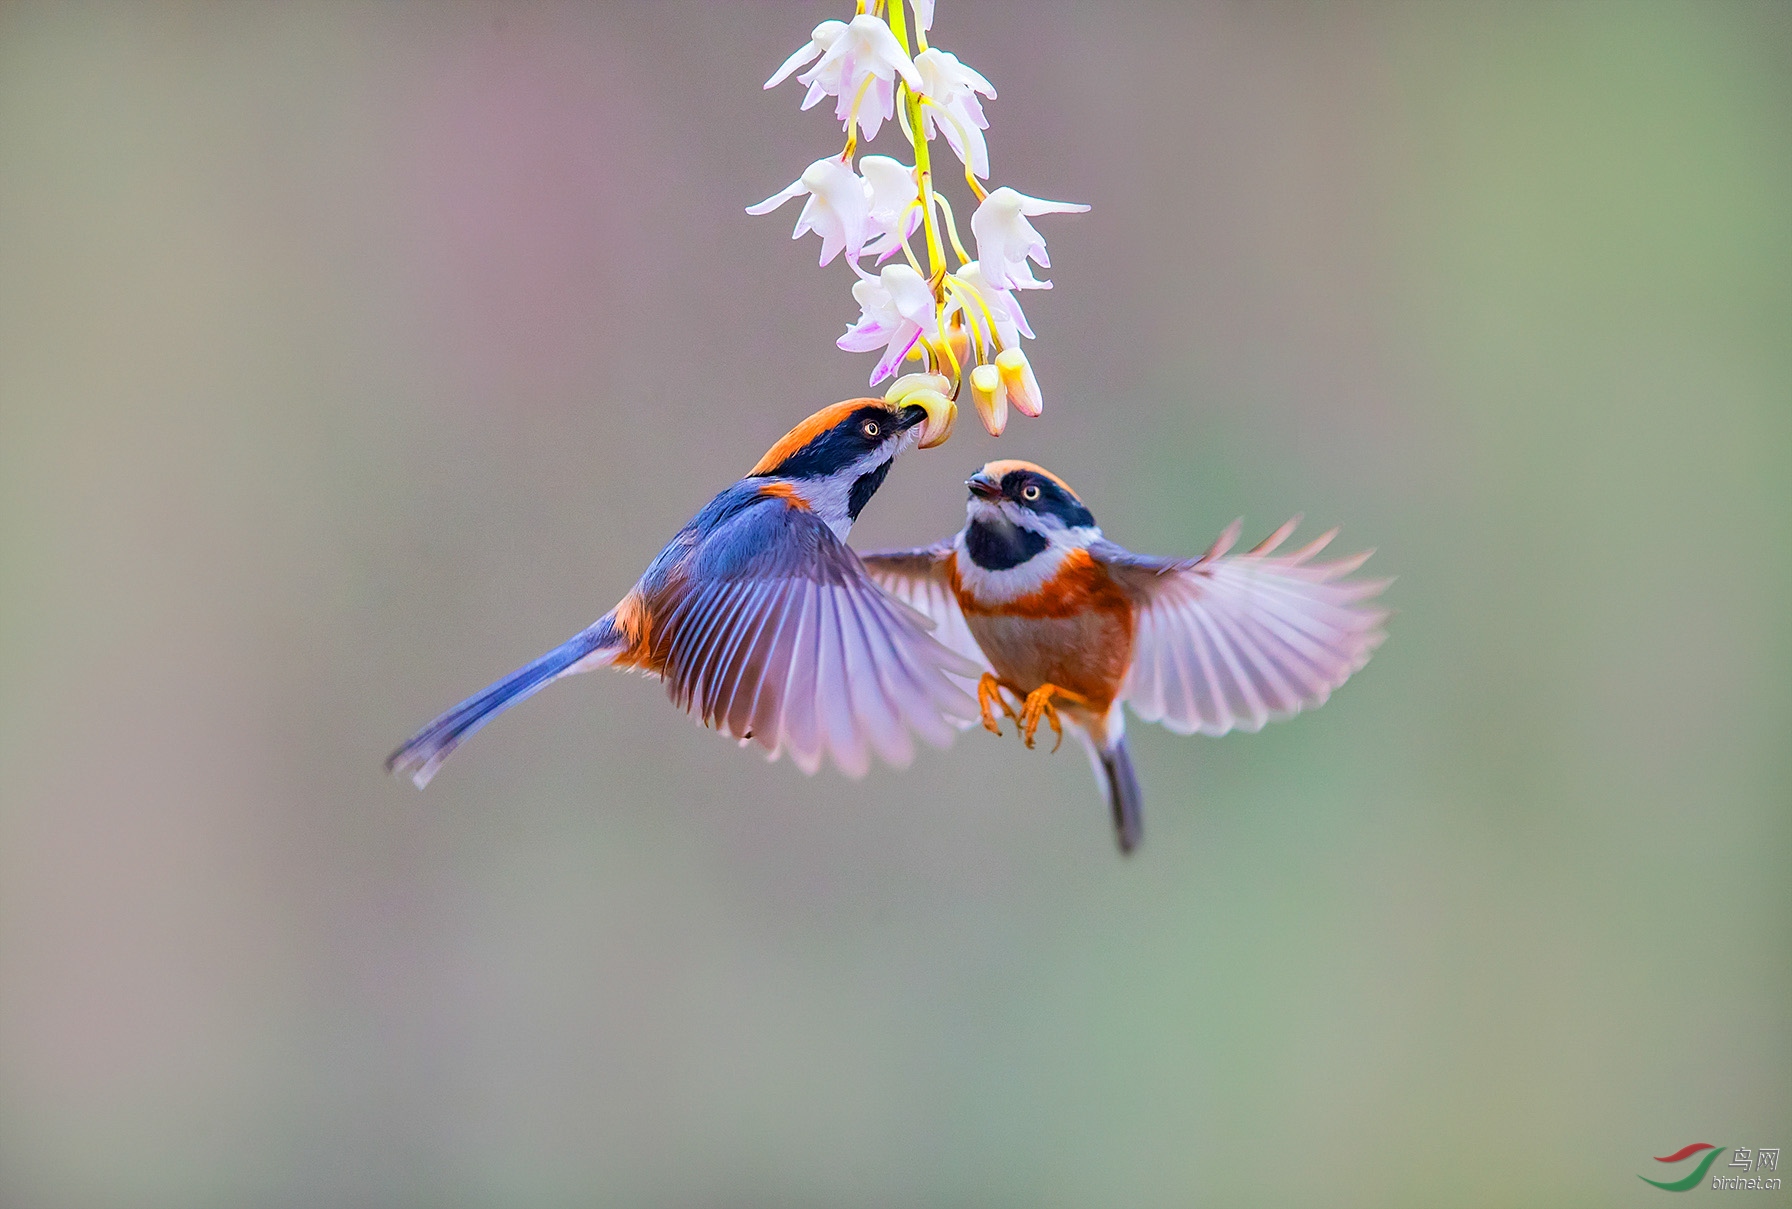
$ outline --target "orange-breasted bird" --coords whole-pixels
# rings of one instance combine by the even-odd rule
[[[874,580],[933,619],[939,639],[983,667],[977,690],[983,725],[1000,735],[995,706],[1015,720],[1029,748],[1043,718],[1062,741],[1060,714],[1085,743],[1124,853],[1134,849],[1142,835],[1142,795],[1125,739],[1123,705],[1177,733],[1249,731],[1318,704],[1365,663],[1382,638],[1386,611],[1368,603],[1389,581],[1344,580],[1366,560],[1368,553],[1328,563],[1311,562],[1337,530],[1290,554],[1274,554],[1300,521],[1293,518],[1248,553],[1226,557],[1241,531],[1235,521],[1203,556],[1185,561],[1134,554],[1105,539],[1086,505],[1060,477],[1025,461],[990,462],[968,480],[967,525],[955,538],[926,548],[865,555],[863,562]]]
[[[438,717],[390,757],[388,766],[424,786],[457,745],[500,713],[562,676],[609,666],[661,677],[674,703],[742,744],[757,743],[774,758],[786,750],[802,771],[814,773],[827,753],[848,776],[863,775],[873,752],[899,767],[913,758],[912,732],[941,747],[953,737],[950,719],[975,720],[978,706],[948,672],[975,676],[977,669],[927,634],[927,622],[874,585],[844,539],[898,456],[913,447],[939,444],[949,434],[957,409],[937,391],[923,387],[889,397],[852,399],[819,410],[778,441],[744,479],[720,493],[677,534],[617,606],[579,634]]]

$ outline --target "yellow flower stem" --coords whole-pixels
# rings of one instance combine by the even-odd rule
[[[969,147],[969,142],[964,126],[956,117],[930,98],[923,98],[923,105],[935,111],[941,120],[948,122],[958,131],[962,145]],[[981,202],[987,197],[987,193],[967,162],[965,166],[965,179],[974,196]]]
[[[934,199],[928,142],[921,114],[921,98],[904,83],[900,85],[900,102],[908,119],[909,133],[915,156],[915,168],[919,184],[930,270],[929,279],[934,291],[937,311],[944,312],[944,277],[948,270],[945,249],[940,237],[933,205]],[[892,31],[905,54],[910,51],[904,0],[889,0],[889,17]]]
[[[909,243],[908,236],[904,235],[900,242],[906,258],[917,274],[925,278],[927,274],[916,257]],[[899,232],[907,226],[909,214],[918,209],[921,203],[918,198],[910,202],[899,219],[896,228]]]
[[[925,278],[926,273],[905,237],[901,245],[908,261],[917,274]]]
[[[926,342],[933,353],[935,365],[934,372],[938,372],[938,360],[941,352],[950,364],[951,372],[947,375],[953,384],[953,395],[957,390],[957,385],[962,373],[962,367],[951,345],[950,336],[942,331],[942,336],[936,347],[934,342]]]
[[[961,266],[969,262],[971,258],[963,247],[956,229],[952,209],[944,194],[935,194],[935,201],[941,208],[948,237]]]
[[[967,297],[976,303],[977,308],[981,313],[987,326],[987,340],[982,339],[980,327],[974,321],[969,325],[986,351],[999,350],[1001,345],[994,316],[979,292],[963,287],[957,287],[954,291],[969,318],[969,307],[965,305]]]
[[[963,297],[964,291],[955,281],[948,281],[948,290],[957,302],[959,313],[954,319],[963,320],[962,325],[967,334],[967,356],[973,366],[986,358],[981,355],[984,342],[980,328],[971,316]]]
[[[848,136],[841,158],[844,163],[850,165],[855,151],[858,131],[858,116],[860,108],[868,92],[876,77],[868,75],[856,94],[848,115],[847,126]]]
[[[910,44],[908,38],[903,0],[890,0],[888,21],[897,40],[899,45],[905,54],[910,54]]]

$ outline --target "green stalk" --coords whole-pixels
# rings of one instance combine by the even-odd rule
[[[899,102],[907,115],[923,207],[923,220],[931,278],[937,305],[944,306],[944,275],[947,270],[946,254],[936,222],[928,141],[924,131],[920,98],[913,93],[904,82],[899,87]],[[904,0],[889,0],[889,20],[892,31],[905,54],[910,52]]]

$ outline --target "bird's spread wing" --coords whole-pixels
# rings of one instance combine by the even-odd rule
[[[768,496],[704,536],[668,583],[654,616],[646,666],[664,676],[672,700],[714,728],[766,748],[773,758],[785,750],[804,772],[815,772],[826,754],[850,777],[866,772],[872,751],[899,767],[913,758],[912,732],[942,747],[952,738],[948,718],[976,716],[976,705],[946,674],[964,674],[969,666],[926,633],[926,622],[876,588],[855,555],[812,512]]]
[[[1179,733],[1223,734],[1232,729],[1259,730],[1265,723],[1320,704],[1366,661],[1382,639],[1386,610],[1367,603],[1387,586],[1388,580],[1345,580],[1369,554],[1323,563],[1310,561],[1335,535],[1336,529],[1292,554],[1273,554],[1298,523],[1297,516],[1248,553],[1224,557],[1240,531],[1236,521],[1205,555],[1195,560],[1170,560],[1134,555],[1107,541],[1095,543],[1090,553],[1107,567],[1137,604],[1133,656],[1124,692],[1137,715]]]
[[[975,676],[991,669],[988,661],[968,627],[951,581],[950,570],[954,552],[950,541],[907,551],[883,551],[862,556],[864,565],[871,578],[883,589],[929,618],[934,626],[933,636],[957,654],[977,665]]]

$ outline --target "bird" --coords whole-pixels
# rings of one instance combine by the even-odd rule
[[[759,744],[773,760],[785,751],[804,773],[814,773],[828,754],[840,770],[853,778],[866,773],[873,752],[894,766],[905,766],[915,755],[911,732],[940,747],[979,712],[956,673],[975,676],[976,668],[929,635],[931,622],[874,586],[845,538],[901,453],[945,441],[957,407],[938,390],[944,379],[910,374],[883,398],[853,398],[820,409],[786,433],[742,479],[718,494],[668,544],[616,606],[580,633],[437,717],[391,755],[386,767],[424,787],[459,744],[500,714],[559,678],[608,666],[659,677],[675,705],[744,745]]]
[[[1000,736],[999,707],[1031,749],[1043,718],[1061,743],[1066,723],[1085,745],[1123,854],[1133,852],[1143,836],[1142,792],[1126,739],[1123,707],[1176,733],[1249,731],[1319,704],[1365,663],[1383,637],[1387,610],[1370,603],[1391,580],[1346,580],[1373,552],[1325,563],[1311,561],[1337,535],[1334,529],[1293,553],[1275,554],[1301,521],[1298,515],[1246,553],[1228,556],[1242,529],[1236,520],[1198,559],[1174,559],[1135,554],[1108,540],[1077,493],[1058,475],[1025,460],[992,460],[968,479],[967,525],[951,539],[918,549],[882,551],[862,556],[872,580],[934,620],[941,641],[982,667],[975,687],[982,726]]]

